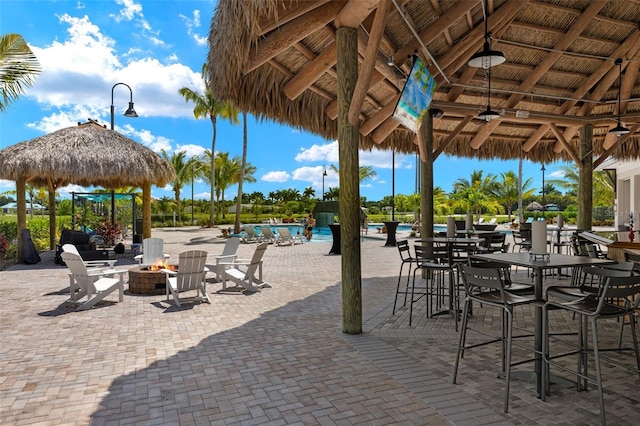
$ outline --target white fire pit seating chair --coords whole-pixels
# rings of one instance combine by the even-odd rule
[[[224,270],[223,286],[226,290],[226,281],[228,280],[232,281],[238,286],[245,287],[243,288],[250,292],[259,292],[261,288],[270,286],[262,280],[262,258],[267,248],[268,243],[260,243],[256,248],[252,257],[248,262],[237,260],[234,263],[234,267]],[[246,270],[239,269],[240,265],[246,267]],[[258,275],[256,278],[256,271]]]
[[[240,237],[231,237],[226,240],[223,250],[222,254],[215,257],[216,263],[214,270],[216,274],[216,278],[218,281],[222,281],[222,276],[226,268],[232,267],[235,260],[237,256],[237,251],[240,244]]]
[[[140,266],[149,266],[154,264],[158,262],[163,262],[171,256],[169,254],[165,254],[163,250],[163,240],[160,238],[147,238],[143,240],[143,253],[134,257],[134,260],[138,261]]]
[[[106,259],[104,260],[88,260],[90,261],[83,260],[83,262],[87,268],[92,268],[113,269],[117,260]],[[81,254],[80,254],[75,245],[71,244],[64,244],[62,247],[63,252],[73,253],[76,254],[82,258]]]
[[[161,269],[166,275],[166,291],[167,301],[169,301],[169,294],[171,293],[177,306],[181,308],[181,299],[184,301],[203,302],[210,303],[206,290],[206,274],[208,270],[205,266],[207,255],[207,251],[197,250],[193,250],[180,253],[178,261],[178,270],[174,271],[166,269]],[[189,291],[195,291],[197,296],[185,297],[180,298],[180,293],[188,292]]]
[[[88,269],[79,254],[64,252],[60,255],[71,272],[70,281],[70,297],[69,302],[79,304],[77,310],[85,310],[90,308],[103,299],[113,291],[119,290],[119,301],[123,302],[124,282],[124,274],[127,271],[120,271],[105,269]],[[83,302],[79,300],[86,296],[87,300]],[[112,277],[119,274],[119,278]]]

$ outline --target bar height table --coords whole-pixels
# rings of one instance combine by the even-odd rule
[[[607,259],[592,258],[585,256],[573,256],[553,253],[548,255],[548,262],[545,254],[545,260],[533,257],[528,253],[494,253],[490,254],[475,254],[470,257],[477,259],[502,263],[510,266],[514,265],[533,269],[535,273],[534,288],[534,293],[536,298],[543,300],[543,269],[570,267],[579,267],[612,264],[617,262],[613,260]],[[535,374],[537,397],[541,398],[541,383],[542,359],[540,354],[542,349],[542,306],[536,306],[534,323],[535,331],[535,350],[537,351],[535,365]]]

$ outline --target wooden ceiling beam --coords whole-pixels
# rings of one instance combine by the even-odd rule
[[[614,144],[608,148],[603,152],[599,158],[594,161],[593,166],[594,170],[596,168],[618,149],[620,145],[624,143],[630,137],[636,133],[640,131],[640,124],[637,124],[630,129],[630,133],[620,136],[618,143]]]
[[[345,6],[337,15],[335,19],[335,24],[336,28],[344,27],[357,28],[378,5],[378,0],[349,0]]]
[[[265,38],[260,40],[258,45],[253,46],[252,53],[243,70],[244,74],[251,72],[275,56],[311,34],[322,28],[332,21],[338,12],[344,7],[345,3],[341,1],[331,1],[281,26],[279,31],[272,31]]]
[[[292,77],[293,73],[288,70],[274,59],[269,59],[268,64],[276,69],[283,74],[287,76]],[[313,85],[307,88],[313,92],[328,100],[332,100],[333,96],[329,93]]]
[[[603,61],[600,67],[586,79],[571,97],[575,99],[580,99],[593,89],[603,77],[609,73],[614,65],[613,61]],[[640,31],[637,30],[626,39],[612,54],[613,58],[625,56],[636,44],[640,38]],[[535,132],[527,141],[522,148],[526,151],[529,151],[536,145],[537,139],[550,130],[548,126],[543,129],[543,132]],[[564,114],[576,105],[578,101],[572,100],[567,100],[560,107],[556,108],[555,113],[560,114]],[[561,150],[561,145],[557,144],[554,149]]]
[[[308,63],[295,75],[286,83],[283,89],[288,98],[292,100],[297,98],[301,94],[326,72],[335,66],[337,59],[337,49],[335,41],[332,41],[330,45],[325,48],[316,58]]]
[[[594,16],[605,6],[605,2],[592,2],[574,23],[564,36],[554,45],[554,51],[548,53],[536,67],[518,87],[518,92],[529,92],[535,85],[562,55],[561,51],[569,47],[586,27],[590,24]],[[473,139],[470,143],[471,148],[477,149],[488,139],[490,135],[500,123],[500,121],[494,120],[485,125]],[[514,108],[524,96],[520,94],[514,94],[509,97],[505,104],[506,108]]]
[[[566,140],[563,135],[555,124],[550,124],[549,126],[551,130],[561,144],[563,145],[564,149],[571,157],[578,166],[580,168],[582,168],[582,162],[575,150]]]
[[[379,144],[383,142],[399,125],[401,124],[392,117],[389,117],[373,132],[372,137],[375,143]]]
[[[460,69],[462,65],[467,63],[471,56],[480,50],[484,41],[484,25],[479,25],[470,31],[450,49],[443,55],[437,59],[439,66],[445,71],[447,75],[452,75]],[[528,4],[529,0],[507,0],[496,12],[489,16],[489,30],[495,33],[507,23],[514,19],[518,12]],[[434,79],[438,76],[434,74]],[[455,61],[456,65],[452,66]]]
[[[273,16],[262,16],[258,25],[262,31],[262,35],[264,35],[278,27],[283,25],[292,20],[297,18],[329,1],[330,0],[319,0],[312,2],[302,2],[292,5],[284,2],[280,3],[279,8]]]
[[[423,31],[419,33],[420,39],[426,46],[436,38],[450,27],[455,22],[460,19],[474,7],[479,3],[475,0],[463,0],[456,3],[443,14],[433,23],[427,26]],[[394,53],[393,58],[394,63],[398,65],[405,63],[415,50],[420,50],[420,43],[413,37],[411,41],[400,48]],[[484,30],[482,30],[482,35]]]
[[[596,86],[589,94],[589,99],[594,100],[601,99],[604,94],[608,91],[617,80],[619,72],[617,67],[614,64]],[[580,116],[588,116],[596,105],[592,103],[585,103],[577,113]],[[634,57],[640,49],[640,39],[639,37],[627,53],[630,57]],[[570,127],[565,130],[565,138],[570,139],[577,133],[578,129],[577,127]],[[558,143],[554,147],[554,152],[558,153],[562,151],[562,145]]]
[[[365,136],[373,131],[383,122],[392,115],[395,109],[396,104],[400,97],[400,93],[393,98],[383,107],[375,114],[361,124],[359,130],[361,135]]]
[[[453,131],[449,133],[447,137],[443,142],[439,144],[438,148],[434,151],[433,160],[435,161],[440,154],[447,148],[462,131],[467,124],[473,119],[474,116],[468,115],[459,123]]]
[[[369,90],[372,75],[374,71],[380,44],[390,7],[390,0],[379,0],[379,1],[364,57],[351,101],[348,116],[349,122],[355,127],[358,123],[360,114],[366,96]]]

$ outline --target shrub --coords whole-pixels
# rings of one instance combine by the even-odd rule
[[[10,244],[9,240],[5,234],[0,234],[0,260],[4,259]]]

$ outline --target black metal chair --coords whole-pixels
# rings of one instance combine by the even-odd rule
[[[399,294],[404,294],[404,301],[403,306],[406,306],[407,296],[409,288],[409,282],[411,275],[411,265],[416,263],[416,258],[412,256],[411,257],[409,244],[407,240],[401,240],[396,243],[400,256],[401,260],[401,264],[398,279],[397,286],[392,315],[396,315],[395,314],[397,303],[397,298]],[[406,283],[404,292],[400,292],[400,287],[403,269],[406,264],[410,265],[409,266],[409,272],[407,275]]]
[[[601,424],[606,425],[602,377],[600,365],[601,359],[608,360],[599,353],[605,351],[599,348],[597,324],[599,320],[614,318],[619,319],[629,316],[637,318],[637,311],[640,304],[640,276],[614,277],[606,277],[600,292],[569,302],[562,302],[548,301],[543,308],[543,340],[542,345],[543,361],[542,384],[542,400],[549,394],[549,371],[551,366],[566,371],[574,373],[578,378],[578,390],[580,378],[586,383],[593,383],[597,385],[598,391]],[[562,309],[570,311],[579,316],[578,327],[578,350],[569,352],[553,356],[549,355],[549,329],[548,310]],[[640,377],[640,355],[635,327],[631,327],[631,331],[636,361],[636,368],[616,361],[611,363],[635,371]],[[558,358],[578,354],[578,362],[576,371],[554,360]],[[587,356],[593,352],[595,364],[595,378],[589,377],[587,371]],[[590,351],[587,344],[589,323],[591,328],[592,348]]]
[[[448,247],[445,246],[415,245],[416,266],[413,273],[413,280],[411,294],[410,319],[409,324],[411,327],[412,321],[412,312],[413,302],[417,301],[424,295],[426,299],[426,313],[428,318],[441,313],[450,313],[454,316],[456,331],[458,326],[458,299],[454,281],[454,273],[450,257],[451,253]],[[419,297],[415,300],[416,278],[417,271],[421,271],[425,280],[425,287],[418,287],[422,292],[418,293]],[[444,302],[448,298],[448,304],[445,308]],[[449,279],[447,284],[445,279],[447,274]]]
[[[515,307],[544,302],[532,296],[516,295],[506,290],[503,272],[500,268],[483,268],[460,265],[465,291],[465,298],[462,310],[463,314],[458,346],[452,381],[455,385],[457,376],[460,359],[464,356],[464,352],[470,349],[498,342],[502,343],[502,370],[505,374],[505,386],[503,408],[508,413],[511,367],[522,363],[512,363],[512,345],[516,345],[527,349],[533,349],[520,344],[514,343],[513,328],[513,311]],[[466,345],[466,334],[469,329],[468,322],[470,304],[474,301],[486,305],[502,309],[501,326],[501,336],[496,336],[480,330],[472,330],[491,339],[470,345]]]

